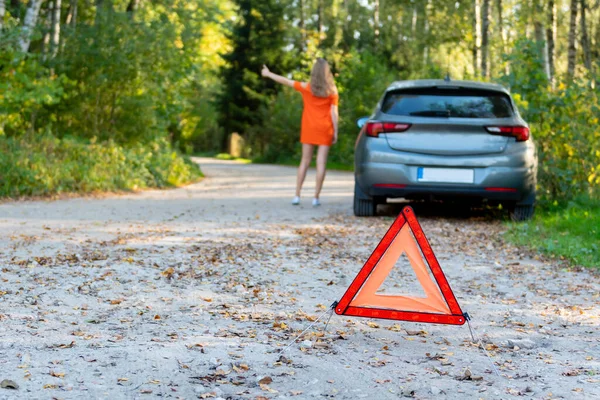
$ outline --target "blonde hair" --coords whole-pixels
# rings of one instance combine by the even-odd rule
[[[319,97],[327,97],[338,92],[337,90],[329,64],[324,58],[317,58],[314,64],[311,72],[310,87],[313,95]]]

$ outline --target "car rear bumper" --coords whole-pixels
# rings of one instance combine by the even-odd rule
[[[452,198],[465,197],[504,201],[518,201],[523,198],[523,194],[517,191],[493,190],[489,190],[465,186],[454,186],[450,187],[438,186],[412,186],[408,185],[401,188],[388,188],[372,187],[368,194],[375,197],[398,198]]]
[[[474,174],[474,184],[419,182],[417,176],[418,166],[398,164],[372,163],[359,165],[356,172],[356,180],[363,192],[371,196],[394,198],[468,197],[502,201],[514,201],[518,202],[531,197],[535,193],[536,179],[536,167],[472,167]]]

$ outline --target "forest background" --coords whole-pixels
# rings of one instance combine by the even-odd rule
[[[260,162],[286,163],[299,158],[298,137],[302,99],[290,89],[278,87],[260,77],[260,68],[264,62],[275,72],[299,80],[307,80],[313,60],[320,55],[331,63],[340,94],[340,139],[331,151],[331,164],[344,168],[352,167],[357,118],[369,115],[385,87],[394,80],[449,77],[497,82],[510,88],[525,119],[529,122],[540,153],[539,193],[540,215],[535,224],[523,224],[513,228],[514,240],[534,234],[545,249],[555,250],[560,240],[542,235],[544,228],[567,222],[567,229],[591,233],[593,241],[575,252],[577,263],[599,252],[600,227],[600,129],[599,73],[600,69],[600,0],[156,0],[0,0],[0,197],[12,197],[179,185],[196,180],[202,173],[185,155],[200,153],[218,154],[227,150],[229,134],[236,131],[245,139],[244,156]]]

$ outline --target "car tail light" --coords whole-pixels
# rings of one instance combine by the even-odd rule
[[[514,188],[496,187],[486,187],[485,190],[491,192],[505,192],[516,193],[517,191],[518,190]]]
[[[496,135],[514,137],[516,138],[516,141],[527,141],[530,136],[530,132],[529,128],[521,126],[487,126],[486,129],[489,133]]]
[[[392,133],[403,132],[407,130],[411,127],[411,124],[390,122],[368,122],[365,126],[365,131],[368,136],[377,137],[381,133]]]

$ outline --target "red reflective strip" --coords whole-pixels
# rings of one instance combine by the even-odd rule
[[[391,226],[369,258],[346,291],[339,302],[335,309],[336,314],[342,315],[354,297],[358,292],[379,261],[406,221],[402,214],[400,214]]]
[[[421,250],[432,272],[440,290],[448,305],[452,314],[462,315],[463,313],[445,276],[425,235],[418,221],[415,216],[412,208],[407,205],[402,211]]]
[[[366,308],[349,306],[343,314],[344,315],[362,317],[373,318],[399,320],[415,322],[436,323],[441,324],[462,325],[466,322],[464,315],[454,315],[438,314],[418,312],[408,312],[374,308]]]
[[[386,184],[380,183],[382,184],[376,184],[372,185],[375,187],[384,188],[404,188],[408,185],[398,184]]]
[[[487,191],[496,192],[517,192],[517,189],[513,188],[492,187],[491,187],[489,187],[484,189]]]

